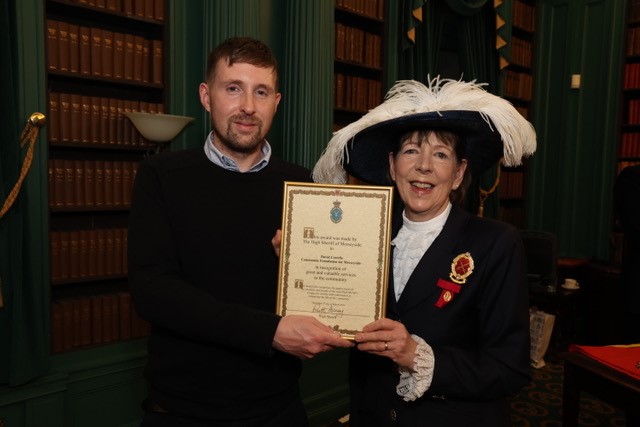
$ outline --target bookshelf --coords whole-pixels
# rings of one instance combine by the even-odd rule
[[[382,102],[384,94],[383,89],[383,56],[385,39],[384,32],[384,0],[335,0],[335,48],[334,71],[334,131],[358,119],[368,111]]]
[[[617,174],[626,167],[640,163],[640,0],[628,0],[626,38],[622,95],[621,97],[623,104],[618,155]]]
[[[58,353],[143,337],[148,333],[148,324],[140,319],[133,310],[127,287],[127,227],[132,185],[139,161],[157,147],[142,138],[123,113],[129,111],[164,113],[165,107],[165,0],[46,0],[45,5],[45,38],[48,131],[48,193],[51,305],[51,353]]]
[[[533,46],[536,21],[535,1],[529,0],[514,0],[512,14],[511,56],[509,65],[502,70],[502,78],[503,96],[510,101],[521,114],[531,122],[530,109],[533,87]],[[521,229],[525,228],[524,204],[526,183],[526,165],[509,168],[502,166],[500,184],[498,189],[500,201],[499,218]]]

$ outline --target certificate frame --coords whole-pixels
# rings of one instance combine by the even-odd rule
[[[393,201],[393,186],[335,185],[286,181],[284,185],[283,212],[276,313],[282,316],[294,314],[313,316],[341,334],[345,339],[351,339],[367,324],[385,316],[390,252],[391,216]]]

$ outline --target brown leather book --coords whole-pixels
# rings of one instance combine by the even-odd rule
[[[72,349],[74,345],[74,339],[73,332],[74,334],[73,323],[73,301],[69,298],[65,298],[58,301],[62,308],[63,332],[63,351],[67,351]]]
[[[69,247],[69,277],[76,280],[79,276],[79,230],[71,230],[69,233],[69,240],[70,238]]]
[[[126,274],[128,271],[128,231],[126,228],[123,234],[123,272]]]
[[[63,159],[64,169],[64,207],[69,208],[75,207],[76,203],[75,192],[75,174],[74,161],[71,159]]]
[[[113,207],[120,207],[124,205],[123,198],[123,161],[114,160],[113,163]]]
[[[102,76],[102,29],[92,27],[90,28],[91,44],[91,74],[94,76]]]
[[[115,237],[113,228],[109,228],[105,230],[105,269],[106,275],[110,275],[110,276],[115,274],[115,257],[114,259],[115,252]]]
[[[120,341],[120,314],[119,299],[117,294],[110,295],[112,304],[112,337],[114,341]]]
[[[106,9],[110,11],[117,11],[119,12],[120,5],[119,4],[119,0],[106,0]]]
[[[82,94],[80,104],[81,108],[80,121],[80,140],[82,144],[89,144],[91,141],[91,97],[83,95]]]
[[[84,229],[80,230],[79,239],[79,278],[85,278],[89,276],[89,230]]]
[[[130,34],[124,34],[124,66],[123,64],[124,71],[124,78],[127,80],[133,80],[134,76],[134,64],[135,48],[135,44],[134,35]]]
[[[79,347],[81,344],[81,313],[80,302],[79,298],[71,298],[72,305],[73,339],[73,347]]]
[[[136,16],[141,17],[145,17],[145,11],[144,9],[146,0],[133,0],[134,8],[134,12]]]
[[[124,57],[125,53],[124,44],[124,34],[119,32],[113,32],[113,39],[114,40],[113,47],[114,52],[113,61],[113,77],[117,79],[124,79]]]
[[[98,229],[97,232],[97,276],[104,276],[106,273],[106,229]]]
[[[165,5],[164,0],[155,0],[154,11],[155,19],[159,21],[164,21],[165,17],[165,9],[164,11]]]
[[[79,73],[79,55],[80,51],[79,42],[79,26],[74,24],[70,24],[68,38],[69,36],[69,71],[73,73]]]
[[[116,144],[120,146],[125,145],[124,136],[125,121],[129,121],[123,114],[125,110],[125,101],[122,99],[118,99],[116,109],[117,109],[116,126]]]
[[[152,61],[152,77],[151,82],[157,84],[163,84],[163,72],[164,68],[163,59],[163,44],[161,40],[152,40],[152,50],[153,54]]]
[[[59,46],[58,31],[58,21],[50,19],[47,19],[46,22],[47,39],[46,46],[47,66],[49,70],[55,71],[59,69],[59,55],[58,50]]]
[[[48,191],[48,207],[55,207],[55,181],[54,164],[52,159],[49,159],[47,163],[48,165],[48,173],[47,177]]]
[[[50,279],[53,281],[59,280],[61,276],[60,265],[61,267],[60,258],[60,233],[57,231],[50,231]]]
[[[70,252],[70,240],[69,231],[59,231],[60,253],[60,279],[65,280],[69,279],[69,270],[70,266],[69,262]]]
[[[128,118],[124,118],[123,123],[123,136],[122,141],[124,146],[130,146],[132,142],[131,138],[133,133],[133,126],[131,122]],[[123,112],[132,112],[132,101],[128,100],[124,100],[124,105]]]
[[[94,0],[95,6],[98,8],[102,9],[106,9],[106,0]]]
[[[144,38],[141,36],[134,36],[134,47],[133,70],[133,80],[135,81],[142,82],[143,69],[144,51]]]
[[[69,43],[69,22],[59,21],[58,24],[58,67],[60,71],[69,71],[70,61],[69,54],[70,50]]]
[[[146,83],[150,82],[151,55],[151,40],[143,39],[143,50],[142,73],[142,81]]]
[[[81,143],[81,94],[70,94],[71,109],[70,118],[70,134],[71,132],[70,140],[75,143]]]
[[[86,208],[91,208],[95,206],[95,160],[85,159],[84,162],[84,172],[85,186],[84,184],[85,194],[84,200]]]
[[[109,145],[109,98],[105,97],[100,97],[100,128],[99,145]]]
[[[119,302],[120,326],[120,337],[123,341],[131,338],[131,309],[132,311],[131,302],[131,298],[129,292],[120,292],[117,294]]]
[[[70,94],[66,93],[59,93],[59,108],[60,114],[59,118],[60,126],[60,140],[64,142],[70,142],[71,138],[71,98]]]
[[[49,116],[47,121],[47,125],[45,129],[47,131],[48,137],[49,142],[55,143],[60,141],[60,124],[59,97],[59,93],[55,92],[49,92],[49,96],[48,111]]]
[[[104,163],[104,207],[108,208],[113,207],[114,184],[113,175],[113,161],[107,159]]]
[[[102,29],[102,60],[101,58],[102,65],[102,76],[108,78],[113,78],[114,58],[113,40],[114,38],[113,31]]]
[[[112,318],[113,308],[112,295],[102,295],[102,335],[104,344],[113,340],[113,322]]]
[[[144,13],[146,18],[151,20],[155,19],[155,0],[145,0],[144,9]]]
[[[127,15],[134,15],[134,0],[122,0],[122,12],[126,14]]]
[[[85,186],[85,178],[84,174],[85,170],[84,165],[84,159],[73,159],[74,167],[74,184],[75,206],[80,208],[85,207],[85,193],[86,195]]]
[[[89,27],[79,26],[79,64],[80,74],[85,75],[91,75],[91,45],[92,47],[91,31]]]
[[[100,141],[100,132],[101,110],[101,98],[97,96],[91,96],[91,109],[90,132],[91,144],[99,145]]]
[[[117,144],[117,123],[118,117],[117,104],[117,100],[114,98],[108,98],[109,108],[109,116],[108,121],[109,125],[108,136],[108,143],[112,146]]]
[[[94,199],[95,203],[95,207],[100,209],[104,207],[104,160],[95,160],[94,171],[94,178],[95,186],[94,184],[95,192],[95,197]]]
[[[126,229],[120,228],[115,228],[114,231],[114,274],[119,275],[124,274],[123,265],[123,235]]]
[[[131,203],[132,178],[132,162],[128,161],[124,161],[122,169],[122,193],[123,205],[126,207],[130,207]]]
[[[51,349],[52,353],[58,353],[63,351],[64,345],[63,313],[63,305],[58,301],[54,301],[51,308]]]
[[[131,125],[130,128],[130,145],[136,147],[140,145],[140,135],[135,126]],[[132,101],[134,100],[130,101],[131,109],[132,112],[139,112],[140,110],[140,102],[138,101]]]
[[[89,250],[88,273],[88,277],[94,277],[98,275],[97,271],[97,267],[98,261],[97,262],[98,252],[98,234],[97,229],[90,229],[89,232]]]
[[[79,298],[80,304],[80,345],[84,346],[91,344],[92,315],[91,308],[91,301],[90,297],[87,296]]]
[[[103,342],[103,332],[102,299],[102,295],[98,295],[91,297],[91,316],[92,320],[91,325],[91,331],[92,343],[98,344]]]
[[[61,159],[54,159],[52,160],[54,167],[54,184],[55,192],[54,190],[55,198],[54,203],[57,208],[64,207],[65,203],[65,178],[64,161]]]

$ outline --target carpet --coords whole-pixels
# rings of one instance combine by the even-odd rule
[[[516,396],[510,400],[512,423],[514,427],[562,427],[562,399],[563,367],[561,363],[548,362],[543,368],[532,369],[532,383],[526,387]],[[626,422],[625,414],[617,408],[582,391],[580,402],[578,426],[605,427],[626,427]]]
[[[562,401],[563,367],[562,363],[547,361],[544,367],[537,369],[532,369],[532,383],[510,400],[512,427],[562,427]],[[581,395],[578,426],[601,427],[639,427],[626,425],[625,414],[617,408],[583,391]],[[331,424],[325,427],[348,427],[348,416]]]

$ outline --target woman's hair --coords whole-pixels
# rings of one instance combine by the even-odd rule
[[[417,139],[423,143],[427,140],[430,134],[434,134],[440,141],[453,148],[455,155],[455,163],[459,166],[462,160],[466,158],[465,140],[457,134],[446,130],[428,129],[417,130]],[[452,204],[462,204],[465,198],[472,179],[469,166],[464,173],[463,179],[457,189],[452,189],[449,195],[449,198]],[[393,151],[394,158],[400,150],[402,146],[407,140],[411,139],[416,131],[412,130],[401,135],[398,142]]]
[[[247,63],[260,68],[272,68],[276,76],[276,92],[278,89],[278,69],[276,59],[269,47],[260,41],[249,37],[233,37],[224,41],[215,48],[208,56],[205,78],[207,82],[212,78],[219,60],[224,59],[230,67],[235,63]]]

